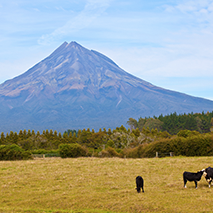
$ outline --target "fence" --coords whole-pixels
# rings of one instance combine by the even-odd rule
[[[167,156],[172,157],[173,157],[173,152],[162,153],[156,152],[156,156],[157,158],[160,157],[158,158],[163,157],[169,157]]]
[[[40,158],[53,157],[60,157],[60,154],[58,153],[47,153],[43,154],[34,154],[32,155],[34,159],[35,158]]]

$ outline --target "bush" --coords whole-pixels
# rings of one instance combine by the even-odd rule
[[[144,154],[145,148],[143,148],[147,146],[147,144],[142,144],[138,146],[133,148],[128,148],[123,150],[123,156],[129,158],[140,158],[144,157]]]
[[[32,154],[45,154],[50,153],[55,154],[59,153],[59,150],[58,149],[54,150],[38,149],[36,150],[32,150]]]
[[[193,136],[199,135],[200,133],[196,131],[184,130],[180,130],[177,134],[178,137],[184,137],[185,138]]]
[[[32,157],[31,152],[27,151],[25,151],[17,145],[13,144],[14,145],[1,145],[0,148],[0,160],[23,160],[32,159]]]
[[[189,137],[183,137],[183,133],[181,137],[177,137],[172,139],[163,139],[159,140],[147,145],[144,149],[143,151],[144,153],[143,157],[154,157],[156,152],[163,153],[161,154],[166,153],[173,152],[176,156],[180,155],[185,156],[211,156],[213,153],[213,136],[209,134],[210,135],[207,134],[204,136],[197,135],[195,131],[195,134]],[[183,132],[185,136],[185,134],[183,131],[182,134]]]
[[[59,151],[61,158],[67,158],[82,157],[87,155],[87,149],[76,143],[77,144],[61,144],[59,147]]]
[[[115,149],[111,147],[107,147],[106,149],[101,151],[99,155],[102,157],[120,157],[120,155]]]

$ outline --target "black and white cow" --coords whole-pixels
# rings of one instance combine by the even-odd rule
[[[209,167],[205,169],[204,174],[206,180],[209,184],[209,188],[210,188],[212,180],[213,180],[213,168]]]
[[[195,188],[197,188],[197,181],[200,181],[202,176],[204,172],[204,169],[196,173],[186,172],[186,170],[183,174],[184,187],[186,188],[186,185],[187,181],[194,181],[195,183]]]
[[[143,193],[144,192],[143,185],[144,185],[144,181],[142,177],[141,176],[137,176],[136,179],[136,186],[137,188],[136,189],[139,194],[141,192],[141,188]]]

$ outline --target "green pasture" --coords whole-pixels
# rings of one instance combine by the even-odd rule
[[[136,213],[143,212],[185,212],[189,213],[202,212],[213,212],[213,187],[209,188],[204,176],[198,184],[198,189],[195,189],[194,182],[187,182],[187,189],[183,188],[183,180],[182,175],[184,171],[188,171],[195,172],[209,166],[213,166],[213,157],[178,157],[156,158],[129,159],[115,158],[87,158],[71,158],[67,159],[55,158],[48,158],[23,161],[0,161],[0,212],[7,213],[23,213],[61,213],[65,212],[76,213],[117,213],[132,212]],[[137,175],[141,175],[144,179],[145,183],[144,189],[146,193],[137,193],[135,189],[135,179]]]

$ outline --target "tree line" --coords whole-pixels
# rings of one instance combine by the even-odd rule
[[[0,160],[12,160],[19,156],[18,159],[26,159],[33,154],[59,153],[61,157],[74,157],[83,156],[106,157],[154,157],[156,152],[160,152],[164,153],[168,152],[172,152],[176,155],[194,156],[198,155],[203,156],[213,155],[213,134],[211,131],[213,118],[213,113],[206,112],[208,113],[196,114],[191,113],[189,114],[178,115],[175,113],[165,116],[160,115],[159,117],[149,118],[139,118],[138,121],[132,118],[127,121],[129,127],[127,130],[123,125],[112,130],[103,128],[96,132],[92,129],[74,130],[69,129],[62,134],[52,130],[44,130],[42,133],[29,130],[20,130],[19,133],[11,131],[5,135],[2,131],[0,141]],[[12,157],[8,157],[8,155],[12,155]]]
[[[158,117],[154,116],[153,118],[139,118],[138,121],[136,119],[130,118],[127,122],[129,125],[131,129],[139,128],[140,132],[145,126],[145,128],[149,127],[149,129],[153,129],[157,128],[160,131],[167,131],[168,133],[173,135],[178,133],[181,130],[186,130],[197,131],[200,133],[206,133],[210,132],[211,128],[213,125],[213,111],[211,112],[203,113],[198,113],[180,114],[179,115],[175,112],[168,115],[163,116],[162,114]]]

